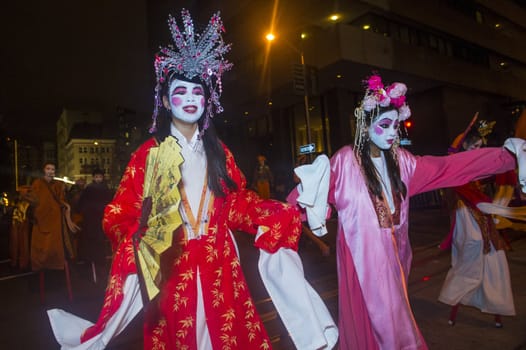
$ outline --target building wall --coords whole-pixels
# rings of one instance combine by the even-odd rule
[[[81,122],[98,123],[102,123],[102,117],[101,113],[64,109],[63,110],[57,122],[56,133],[57,131],[57,166],[66,174],[70,174],[73,170],[69,168],[70,163],[66,156],[66,146],[70,138],[70,133],[74,125]]]
[[[96,145],[92,139],[71,139],[65,147],[65,152],[67,156],[67,166],[68,172],[63,174],[74,181],[83,178],[90,182],[93,170],[97,168],[102,169],[105,173],[106,180],[116,180],[108,178],[114,166],[115,154],[115,147],[116,141],[111,139],[98,139]]]

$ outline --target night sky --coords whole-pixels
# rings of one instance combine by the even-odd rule
[[[24,1],[4,1],[0,7],[0,116],[0,128],[3,134],[24,138],[42,138],[53,140],[56,132],[56,122],[63,108],[102,112],[110,123],[118,105],[135,111],[139,114],[150,115],[152,108],[153,65],[148,41],[147,10],[145,1],[104,0],[86,1],[70,1],[58,0],[48,1],[28,0]]]

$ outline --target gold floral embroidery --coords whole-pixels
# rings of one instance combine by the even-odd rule
[[[188,283],[184,282],[180,282],[175,286],[176,290],[181,291],[183,291],[187,289],[188,285]]]
[[[156,327],[153,331],[153,335],[152,340],[153,346],[152,350],[166,350],[166,343],[160,340],[163,336],[165,332],[166,325],[166,321],[163,317],[162,319],[160,319]]]
[[[123,186],[121,186],[117,189],[116,194],[118,196],[119,196],[123,194],[126,190],[127,189]]]
[[[271,348],[269,343],[266,339],[260,346],[260,349],[265,350],[269,350]]]
[[[218,249],[211,245],[207,245],[205,248],[207,252],[206,262],[209,263],[215,260],[217,260],[218,256]]]
[[[191,269],[189,269],[184,272],[180,273],[179,275],[183,281],[189,281],[194,279],[194,271]]]
[[[224,300],[224,292],[222,291],[218,288],[214,288],[212,291],[213,298],[212,305],[213,307],[217,308],[221,306],[223,304]]]
[[[227,350],[236,349],[237,347],[237,337],[233,336],[223,335],[221,337],[222,342],[224,343],[222,347],[222,350]]]
[[[223,248],[223,255],[225,258],[229,258],[231,255],[231,250],[230,245],[228,241],[229,240],[225,240]]]
[[[126,256],[126,262],[128,266],[135,264],[134,249],[132,244],[130,243],[131,244],[126,244],[124,251],[124,255]],[[125,244],[125,242],[122,243]]]
[[[240,292],[241,290],[245,290],[245,286],[244,283],[240,282],[235,282],[233,283],[234,299],[238,299],[239,298],[241,294]]]
[[[174,303],[173,301],[173,304],[172,311],[178,311],[182,308],[180,307],[187,307],[189,299],[189,297],[183,297],[177,292],[173,294]]]
[[[188,335],[188,331],[194,327],[194,323],[195,321],[193,317],[189,316],[184,319],[179,321],[179,323],[181,326],[176,333],[176,337],[180,338],[184,338]]]
[[[222,318],[224,318],[226,322],[227,321],[231,321],[235,319],[235,312],[233,308],[231,308],[227,310],[227,312],[222,315]]]
[[[216,224],[212,225],[214,226],[209,227],[208,234],[211,235],[216,235],[218,231],[218,225]]]
[[[246,310],[245,318],[248,319],[253,318],[255,314],[255,308],[252,300],[251,299],[247,299],[244,303],[244,305],[247,311]]]
[[[134,177],[135,178],[136,173],[136,169],[135,166],[129,166],[127,170],[126,174],[129,174],[133,180]]]
[[[278,222],[272,225],[272,229],[273,231],[281,233],[282,227],[282,226],[281,222]]]
[[[109,209],[109,214],[113,215],[117,215],[121,213],[122,211],[122,207],[118,204],[110,204],[108,205]]]

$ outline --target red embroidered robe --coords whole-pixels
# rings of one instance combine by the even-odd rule
[[[158,312],[148,312],[144,335],[144,349],[197,349],[195,325],[197,298],[197,268],[199,268],[207,324],[214,349],[270,349],[271,345],[249,292],[229,230],[234,231],[239,230],[255,234],[259,225],[269,229],[254,245],[273,253],[282,247],[296,250],[301,229],[299,213],[295,208],[281,202],[260,199],[254,192],[245,189],[246,181],[229,150],[225,147],[227,173],[239,187],[237,191],[229,191],[225,188],[227,195],[222,198],[215,197],[208,227],[208,234],[201,238],[188,241],[177,231],[171,249],[181,249],[173,264],[171,274],[160,293]],[[110,238],[115,253],[103,307],[97,323],[83,334],[82,341],[86,341],[100,332],[119,307],[123,298],[123,287],[127,275],[137,273],[132,243],[132,235],[138,228],[141,210],[146,159],[150,148],[158,144],[152,139],[143,144],[132,156],[114,199],[106,208],[103,224],[105,232]]]

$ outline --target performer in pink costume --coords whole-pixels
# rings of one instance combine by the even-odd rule
[[[399,142],[398,131],[400,122],[408,118],[411,113],[405,101],[406,86],[400,82],[384,87],[379,75],[373,75],[368,79],[364,98],[355,112],[357,123],[354,147],[346,146],[335,153],[330,160],[323,154],[310,165],[300,166],[294,170],[302,182],[297,188],[300,193],[297,203],[306,208],[310,227],[318,235],[326,234],[325,219],[329,203],[333,204],[338,212],[337,255],[339,284],[339,311],[340,349],[428,349],[414,319],[407,293],[407,283],[412,256],[408,235],[409,196],[443,187],[455,186],[496,173],[501,173],[515,168],[516,162],[510,151],[520,154],[525,153],[520,148],[525,142],[519,139],[506,140],[506,148],[488,148],[441,157],[429,156],[415,156],[398,146]]]

